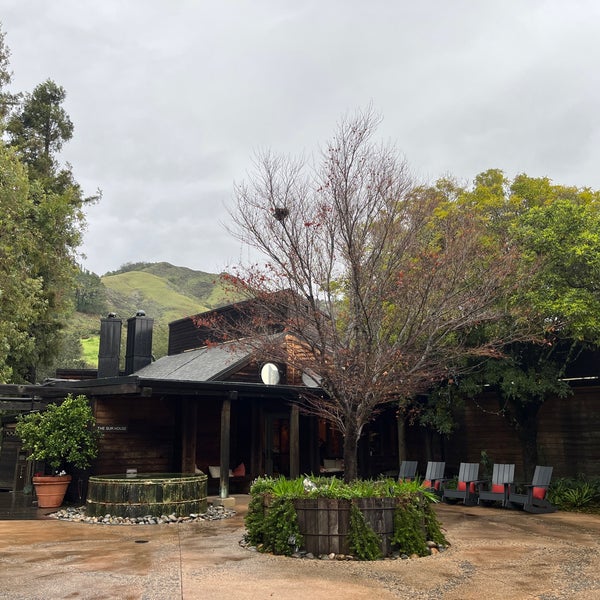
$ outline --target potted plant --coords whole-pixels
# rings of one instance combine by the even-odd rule
[[[39,508],[54,508],[62,504],[71,476],[65,472],[68,465],[83,469],[88,467],[97,454],[99,433],[95,427],[95,420],[87,398],[83,395],[73,397],[70,393],[62,403],[50,404],[43,412],[32,412],[19,418],[15,431],[22,441],[22,447],[29,452],[28,460],[44,461],[52,470],[52,475],[39,474],[33,477]]]

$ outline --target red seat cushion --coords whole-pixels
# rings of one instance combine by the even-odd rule
[[[429,488],[434,487],[432,488],[439,491],[440,483],[437,479],[432,487],[431,481],[427,480],[426,479],[423,483],[423,486],[427,488]]]
[[[543,500],[545,497],[547,490],[546,488],[540,487],[533,487],[532,494],[535,499]]]
[[[457,490],[460,491],[465,491],[466,489],[466,482],[459,481],[458,483]],[[475,493],[475,486],[474,482],[471,482],[469,488],[470,493]]]
[[[233,468],[232,475],[235,477],[245,477],[246,473],[245,465],[243,462],[234,469]]]
[[[504,493],[504,485],[502,484],[492,484],[492,489],[490,490],[494,493]]]

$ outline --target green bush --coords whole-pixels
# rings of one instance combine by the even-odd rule
[[[350,513],[350,527],[348,539],[350,552],[360,560],[376,560],[382,556],[379,536],[371,528],[366,521],[363,514],[355,504],[351,504]]]
[[[399,552],[409,555],[416,554],[422,557],[430,553],[426,543],[429,539],[440,545],[446,545],[447,542],[442,532],[438,519],[432,509],[432,504],[423,497],[418,495],[401,497],[395,512],[394,523],[394,535],[391,540],[393,545]]]
[[[46,462],[56,470],[63,469],[69,464],[79,468],[87,468],[96,456],[99,434],[95,426],[95,420],[87,398],[83,394],[75,397],[69,394],[61,404],[49,404],[43,412],[32,412],[18,418],[16,432],[22,442],[23,448],[29,452],[28,459]]]
[[[560,478],[553,481],[548,492],[548,498],[550,502],[562,510],[571,511],[597,509],[600,507],[600,478],[588,478],[581,475],[576,478]]]
[[[292,500],[288,498],[275,498],[264,516],[264,522],[262,527],[263,539],[263,551],[281,555],[290,555],[302,545],[302,538],[299,531],[297,517],[295,509]]]

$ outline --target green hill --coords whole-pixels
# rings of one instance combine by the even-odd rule
[[[139,310],[144,310],[147,316],[154,318],[153,351],[156,358],[167,354],[168,334],[168,324],[172,321],[230,303],[232,300],[221,284],[219,276],[163,262],[159,263],[139,263],[126,265],[117,271],[109,273],[101,277],[105,292],[107,312],[115,312],[124,322],[124,334],[127,320]],[[86,314],[77,312],[69,326],[69,330],[78,332],[83,345],[85,362],[91,367],[97,366],[100,318],[107,315]]]

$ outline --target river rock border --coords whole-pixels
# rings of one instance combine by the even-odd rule
[[[148,515],[140,517],[120,517],[107,514],[103,516],[87,516],[85,510],[85,506],[64,508],[48,515],[48,517],[67,521],[88,523],[92,524],[115,525],[151,525],[166,524],[187,523],[201,521],[211,521],[229,518],[235,515],[236,511],[224,507],[219,505],[213,505],[209,504],[206,512],[199,514],[190,514],[189,516],[161,515],[160,517]]]
[[[317,555],[303,550],[297,550],[289,556],[292,558],[326,560],[349,561],[356,560],[354,556],[349,554],[338,554],[334,553]],[[399,560],[418,559],[422,557],[417,554],[408,555],[400,552],[394,552],[390,555],[377,560]],[[435,555],[445,551],[448,547],[432,541],[426,541],[429,555]],[[262,546],[251,545],[245,537],[239,543],[241,547],[253,552],[262,552]]]

